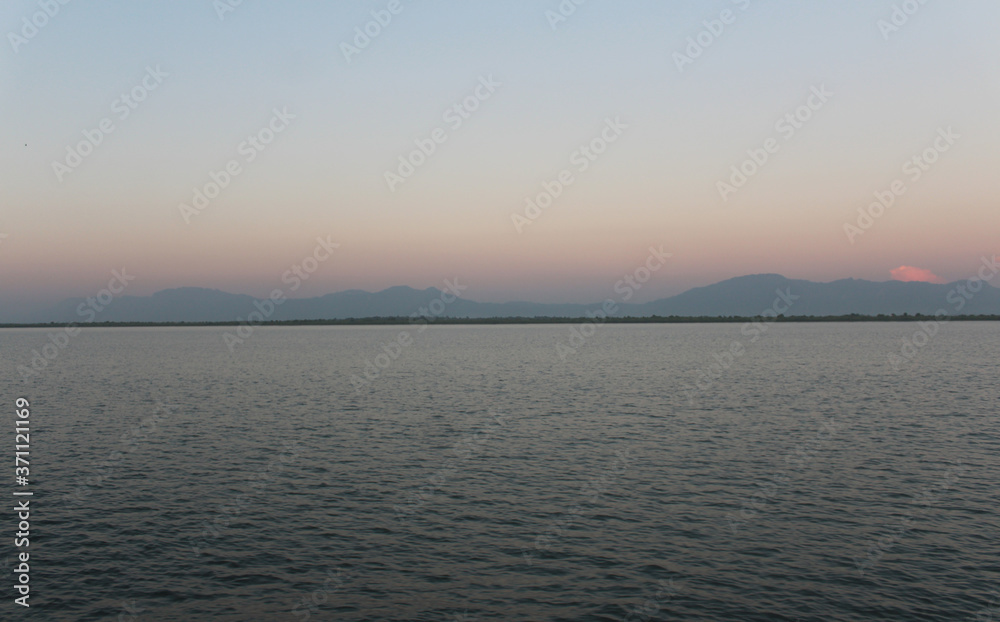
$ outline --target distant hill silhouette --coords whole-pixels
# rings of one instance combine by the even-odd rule
[[[932,314],[942,308],[950,314],[1000,314],[1000,289],[986,286],[958,309],[959,296],[952,291],[963,282],[944,284],[893,281],[881,282],[847,279],[824,283],[790,279],[774,273],[736,277],[711,285],[692,289],[675,296],[641,304],[618,303],[617,316],[756,316],[772,306],[779,290],[798,297],[784,314],[799,316],[903,314]],[[431,302],[441,298],[442,292],[434,288],[418,290],[403,285],[374,293],[358,290],[349,290],[312,298],[290,299],[275,307],[268,320],[306,320],[409,316],[422,310],[426,313],[465,318],[510,317],[581,317],[600,308],[601,304],[549,304],[526,302],[485,303],[459,298],[445,305]],[[180,288],[161,291],[147,297],[125,296],[116,299],[96,317],[96,321],[135,322],[191,322],[234,321],[256,310],[254,297],[203,288]],[[50,312],[32,320],[38,322],[81,322],[90,317],[77,312],[84,299],[66,300]]]
[[[771,306],[775,297],[775,290],[789,291],[798,297],[785,315],[845,315],[854,313],[863,315],[892,314],[933,314],[940,308],[952,314],[995,314],[1000,312],[1000,289],[987,286],[967,301],[960,311],[956,309],[958,303],[948,301],[949,293],[965,281],[946,284],[895,281],[877,282],[854,279],[844,279],[826,283],[790,279],[777,274],[762,274],[734,278],[708,286],[692,289],[676,296],[639,305],[635,315],[727,316],[752,316]]]

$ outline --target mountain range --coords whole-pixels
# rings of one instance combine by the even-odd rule
[[[582,317],[601,308],[602,304],[551,304],[528,302],[485,303],[461,298],[434,288],[419,290],[400,285],[378,292],[349,290],[312,298],[286,299],[276,306],[249,296],[202,288],[167,289],[146,297],[120,296],[98,312],[84,299],[68,299],[32,322],[204,322],[241,321],[257,310],[266,320],[306,320],[411,316],[417,313],[433,316],[468,318],[513,317]],[[694,288],[675,296],[638,304],[615,299],[614,316],[756,316],[773,307],[789,316],[908,314],[1000,314],[1000,289],[987,285],[977,292],[970,291],[966,281],[944,284],[893,281],[881,282],[845,279],[825,283],[790,279],[775,273],[736,277],[709,286]]]

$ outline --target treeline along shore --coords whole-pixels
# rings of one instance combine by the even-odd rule
[[[939,316],[923,314],[909,314],[871,315],[854,314],[823,316],[780,316],[763,318],[759,316],[656,316],[634,317],[630,316],[601,318],[601,323],[622,324],[738,323],[766,320],[770,322],[902,322],[925,321],[1000,321],[1000,314]],[[319,326],[332,325],[355,326],[378,325],[402,325],[429,320],[431,324],[448,325],[548,324],[568,324],[594,321],[587,317],[513,317],[467,318],[439,317],[432,318],[396,316],[356,318],[268,321],[254,325],[261,326]],[[87,322],[78,325],[92,327],[162,327],[237,326],[247,323],[244,321],[221,321],[217,322]],[[67,325],[59,322],[43,323],[14,323],[0,324],[0,328],[48,328]]]

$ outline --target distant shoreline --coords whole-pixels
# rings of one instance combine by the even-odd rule
[[[871,315],[850,314],[834,316],[780,316],[776,318],[755,316],[686,316],[612,317],[598,319],[596,323],[623,324],[665,324],[775,322],[805,323],[812,322],[895,322],[942,321],[941,316],[917,314],[887,315]],[[453,325],[550,324],[568,324],[594,322],[594,318],[584,317],[509,317],[479,318],[370,317],[324,320],[285,320],[257,323],[253,326],[351,326],[406,325],[424,322],[428,324]],[[96,322],[0,323],[0,328],[48,328],[71,325],[86,327],[225,327],[245,325],[246,321],[190,322]],[[1000,314],[943,316],[944,321],[1000,321]]]

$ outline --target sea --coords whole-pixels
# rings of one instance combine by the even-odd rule
[[[16,512],[0,512],[6,574],[2,620],[133,620],[566,621],[720,620],[725,621],[1000,620],[1000,439],[998,365],[1000,324],[987,322],[450,325],[83,328],[64,340],[61,328],[0,329],[9,501],[30,499],[30,548],[15,548]],[[30,474],[25,485],[14,480],[14,411],[19,398],[30,404]],[[14,603],[19,552],[30,551],[30,609]]]

